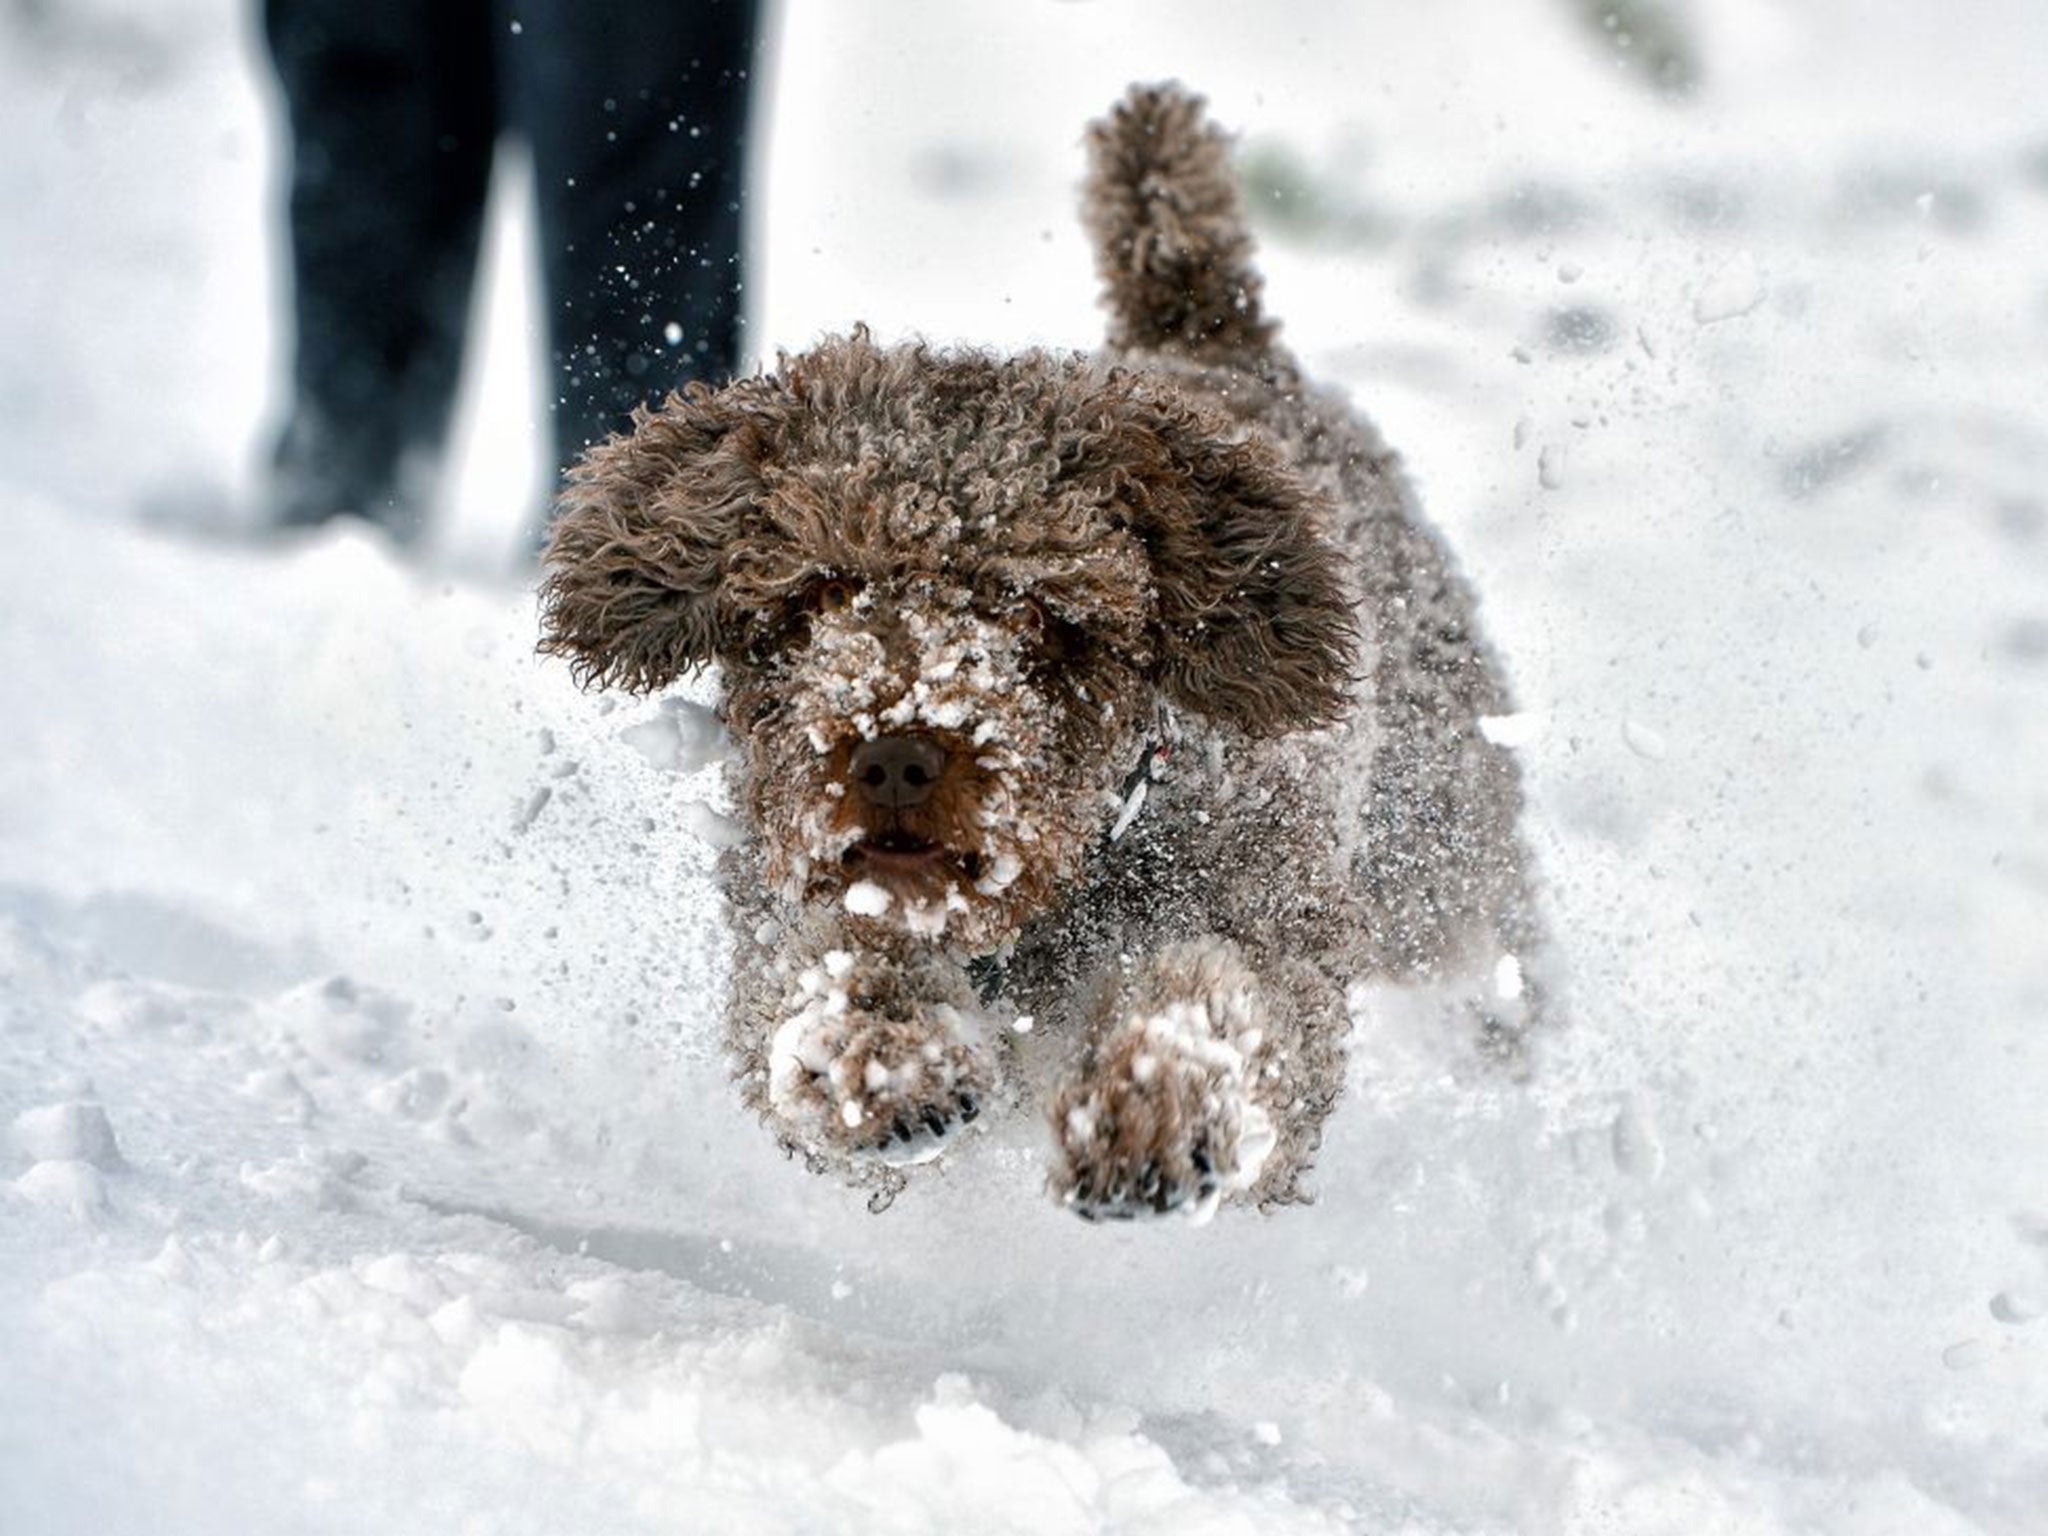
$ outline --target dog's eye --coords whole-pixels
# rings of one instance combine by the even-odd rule
[[[1067,662],[1078,656],[1085,647],[1085,633],[1080,627],[1062,618],[1037,599],[1027,599],[1021,606],[1020,623],[1030,649],[1044,662]]]
[[[851,607],[862,586],[856,579],[848,577],[830,577],[814,583],[806,593],[804,606],[811,613],[839,613]]]

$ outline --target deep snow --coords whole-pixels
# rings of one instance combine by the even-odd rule
[[[189,527],[234,522],[274,374],[266,89],[229,0],[71,0],[0,22],[0,519],[0,1531],[1351,1531],[1907,1535],[2048,1530],[2048,271],[2048,13],[2025,0],[1959,6],[1728,0],[1697,17],[1707,72],[1697,101],[1663,103],[1589,49],[1564,5],[1081,5],[791,0],[773,73],[754,336],[765,351],[864,318],[881,334],[1086,346],[1096,331],[1086,253],[1070,213],[1079,128],[1132,78],[1178,75],[1207,90],[1262,170],[1270,299],[1315,371],[1346,382],[1400,445],[1479,585],[1526,710],[1513,720],[1572,976],[1572,1017],[1526,1090],[1486,1080],[1393,998],[1372,999],[1310,1210],[1139,1230],[1090,1229],[1046,1205],[1038,1127],[1000,1128],[881,1215],[780,1159],[734,1105],[713,1045],[723,958],[707,873],[720,817],[699,701],[611,705],[534,659],[531,595],[501,572],[534,491],[514,223],[447,519],[421,567],[349,531],[282,548]]]

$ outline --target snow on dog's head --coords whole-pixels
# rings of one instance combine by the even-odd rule
[[[986,952],[1047,906],[1114,818],[1162,701],[1260,736],[1325,723],[1344,707],[1355,636],[1339,561],[1320,530],[1321,504],[1266,447],[1157,382],[1073,358],[877,347],[859,331],[720,391],[694,385],[589,454],[572,475],[546,556],[544,649],[571,657],[583,680],[648,691],[708,661],[722,667],[725,716],[743,752],[741,795],[771,880],[787,899],[838,904],[852,921]]]

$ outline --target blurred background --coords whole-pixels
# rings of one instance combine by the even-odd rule
[[[2042,299],[1973,242],[1997,231],[2018,240],[2045,178],[2029,65],[2040,26],[2026,6],[1833,6],[1825,0],[1538,0],[1414,17],[1371,6],[1298,6],[1260,26],[1223,11],[1049,3],[999,23],[985,7],[910,4],[769,11],[749,137],[747,353],[757,360],[863,317],[882,333],[1087,346],[1095,339],[1092,274],[1071,210],[1078,129],[1133,75],[1187,78],[1239,132],[1275,282],[1304,284],[1287,314],[1297,348],[1378,346],[1381,393],[1444,398],[1452,366],[1478,376],[1502,361],[1499,330],[1544,362],[1549,388],[1519,363],[1499,376],[1532,403],[1597,393],[1594,378],[1644,354],[1636,329],[1671,326],[1674,345],[1746,342],[1774,359],[1756,383],[1804,393],[1834,383],[1829,349],[1756,334],[1775,319],[1891,325],[1895,347],[1942,340],[1939,290],[1967,274],[1980,325],[2016,344],[2037,340]],[[5,37],[14,71],[7,241],[10,418],[22,424],[24,485],[74,503],[133,511],[139,486],[153,511],[249,515],[248,480],[284,410],[288,351],[283,107],[253,10],[187,0],[126,7],[97,0],[14,0]],[[528,159],[513,135],[500,155],[461,417],[434,545],[468,561],[501,554],[504,525],[547,493],[535,417],[546,400]],[[1719,273],[1725,305],[1755,298],[1761,321],[1703,333],[1688,295]],[[1907,232],[1906,266],[1877,283],[1848,276],[1842,260],[1888,261],[1884,237]],[[1794,247],[1768,272],[1761,224]]]
[[[282,538],[266,527],[268,463],[290,403],[284,109],[253,8],[219,0],[6,0],[0,31],[0,1117],[0,1530],[408,1529],[1057,1529],[2037,1533],[2048,1496],[2048,250],[2048,10],[2031,0],[1447,0],[1437,5],[784,0],[765,13],[748,132],[743,368],[863,320],[882,338],[1089,348],[1100,334],[1089,255],[1073,214],[1082,128],[1134,79],[1182,78],[1232,131],[1284,339],[1385,429],[1476,584],[1523,706],[1515,722],[1573,1014],[1527,1090],[1486,1081],[1388,999],[1369,999],[1313,1208],[1191,1231],[1090,1232],[1042,1203],[1036,1125],[992,1132],[883,1219],[782,1161],[732,1103],[714,1043],[723,964],[708,862],[727,836],[702,681],[658,702],[587,699],[534,657],[531,548],[553,474],[533,160],[515,140],[496,159],[455,425],[409,549],[350,519]]]

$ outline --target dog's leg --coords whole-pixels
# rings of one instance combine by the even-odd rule
[[[896,954],[863,947],[835,927],[806,921],[788,932],[765,929],[742,938],[727,1033],[748,1099],[786,1147],[801,1153],[814,1168],[835,1168],[861,1183],[877,1183],[878,1169],[897,1169],[932,1159],[980,1114],[996,1082],[994,1054],[977,999],[963,970],[936,952],[910,946]]]
[[[1205,1219],[1223,1198],[1240,1197],[1258,1203],[1298,1198],[1294,1180],[1305,1168],[1342,1081],[1342,1031],[1321,1016],[1335,987],[1308,976],[1262,981],[1235,944],[1213,936],[1170,946],[1149,957],[1099,1014],[1075,1075],[1058,1095],[1052,1110],[1056,1154],[1051,1181],[1054,1195],[1087,1219],[1120,1218],[1177,1211]],[[1276,1005],[1305,1016],[1291,1022],[1276,1018]]]

